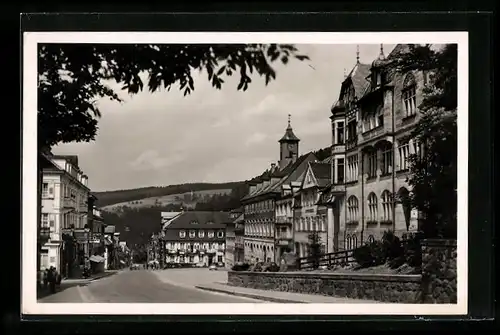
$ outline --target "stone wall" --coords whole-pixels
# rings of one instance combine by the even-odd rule
[[[357,299],[369,299],[384,302],[417,303],[457,303],[457,257],[456,240],[423,240],[422,245],[422,274],[410,275],[348,273],[292,272],[242,272],[228,271],[228,285],[259,289],[310,294],[316,294]]]
[[[298,293],[313,294],[342,297],[357,299],[368,299],[386,302],[415,303],[420,302],[421,282],[421,275],[371,275],[352,273],[347,274],[333,273],[291,272],[240,272],[230,271],[228,274],[228,285],[259,289]]]
[[[422,295],[424,303],[457,303],[457,249],[456,240],[445,240],[429,239],[422,242]]]

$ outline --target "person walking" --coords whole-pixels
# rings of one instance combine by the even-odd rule
[[[55,269],[52,265],[49,271],[49,273],[48,280],[51,294],[56,292],[56,276]]]

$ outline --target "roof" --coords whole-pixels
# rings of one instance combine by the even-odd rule
[[[293,133],[293,130],[291,126],[290,120],[289,119],[287,128],[286,128],[284,136],[278,141],[281,142],[286,142],[290,141],[293,142],[297,142],[301,140]]]
[[[309,164],[313,173],[320,188],[327,186],[330,183],[331,179],[331,165],[327,163],[313,162]]]
[[[355,97],[358,99],[362,97],[369,82],[367,78],[370,74],[371,65],[361,63],[357,63],[351,71],[345,80],[349,79],[352,81],[355,93]]]
[[[203,211],[187,211],[182,213],[173,219],[165,230],[172,229],[224,229],[227,223],[232,221],[230,220],[229,213],[225,212]],[[195,224],[192,222],[198,222]]]
[[[78,156],[76,155],[55,155],[54,154],[53,159],[64,159],[69,162],[76,167],[78,167]]]
[[[268,186],[254,191],[254,192],[250,193],[240,200],[247,200],[261,195],[275,192],[276,193],[281,193],[281,185],[287,182],[288,177],[300,166],[309,158],[315,158],[314,154],[311,152],[308,153],[301,156],[294,162],[289,164],[283,169],[277,173],[273,174],[273,177],[280,179],[274,182],[271,179],[271,183]]]

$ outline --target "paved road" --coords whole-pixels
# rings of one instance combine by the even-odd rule
[[[159,276],[153,271],[141,270],[135,271],[124,271],[112,276],[94,281],[85,286],[77,286],[69,288],[61,292],[43,299],[39,302],[61,302],[72,303],[76,302],[99,303],[262,303],[262,301],[199,290],[188,285],[178,285],[174,281],[160,280]],[[164,270],[161,277],[168,276],[168,270]]]

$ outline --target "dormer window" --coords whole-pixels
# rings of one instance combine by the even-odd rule
[[[185,238],[186,236],[186,232],[182,230],[182,231],[179,232],[179,237],[181,238]]]
[[[190,230],[192,231],[189,231],[189,236],[190,238],[194,238],[196,236],[196,232],[194,230]]]
[[[219,238],[223,238],[224,236],[224,232],[222,231],[218,231],[217,234],[218,239]]]
[[[205,234],[206,233],[202,230],[201,229],[198,233],[198,237],[203,238]]]
[[[209,231],[208,234],[208,238],[214,238],[214,232],[213,231]]]
[[[195,221],[191,221],[192,226],[193,225],[197,225],[198,223],[198,222],[194,220]]]
[[[215,223],[211,221],[209,221],[205,223],[208,225],[211,225]]]

